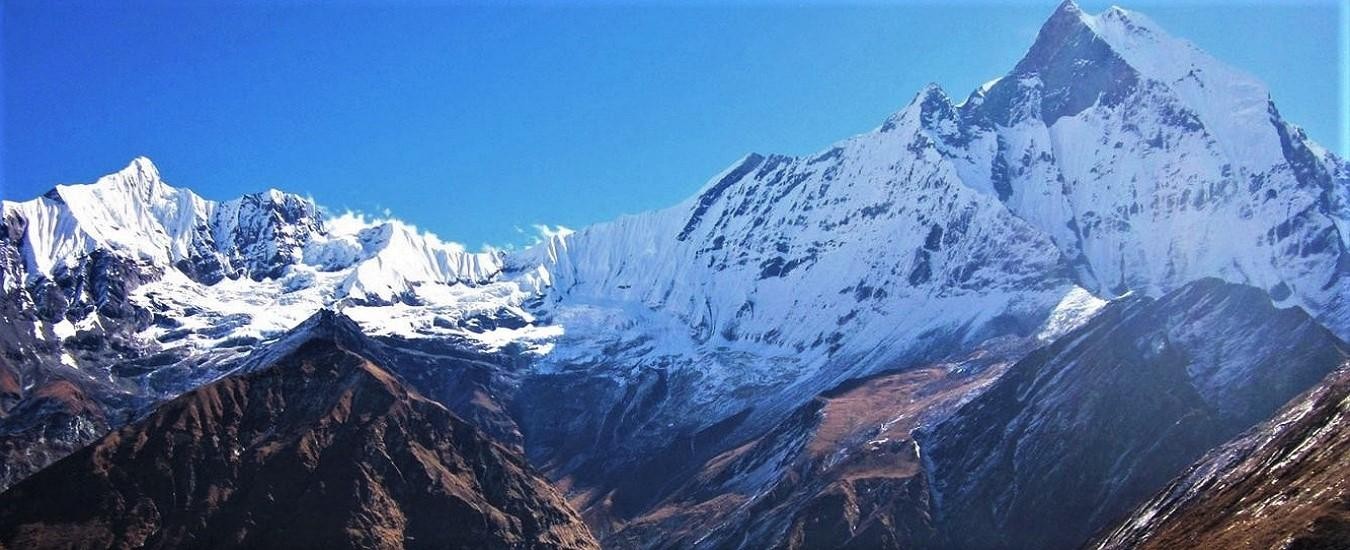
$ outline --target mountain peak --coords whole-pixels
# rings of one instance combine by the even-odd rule
[[[945,91],[941,86],[941,85],[935,82],[929,82],[923,86],[917,94],[917,98],[924,98],[935,95],[945,96],[947,95]]]
[[[1011,73],[1019,76],[1040,75],[1048,71],[1065,71],[1077,65],[1102,68],[1117,65],[1142,73],[1149,78],[1169,83],[1184,77],[1196,66],[1223,65],[1187,41],[1171,36],[1144,14],[1114,6],[1095,15],[1084,12],[1073,1],[1063,3],[1044,23],[1031,47]],[[1239,77],[1240,73],[1229,69],[1233,77]]]
[[[890,116],[879,129],[880,132],[890,132],[901,126],[905,125],[905,121],[918,121],[922,124],[929,124],[938,116],[944,117],[950,114],[953,109],[951,98],[939,84],[931,82],[921,88],[904,108]]]
[[[251,548],[299,542],[317,547],[392,547],[598,549],[594,537],[563,497],[511,452],[441,405],[421,397],[383,366],[328,342],[313,342],[295,350],[264,370],[224,378],[187,393],[20,484],[0,498],[0,545],[18,548],[59,547],[65,540],[94,540],[105,546],[199,547],[225,543]],[[62,494],[71,501],[46,497]]]
[[[1122,99],[1130,93],[1141,79],[1139,70],[1125,59],[1112,41],[1105,37],[1101,27],[1109,27],[1108,33],[1115,37],[1125,25],[1103,24],[1101,18],[1086,14],[1072,1],[1062,4],[1043,24],[1034,42],[1023,57],[1006,76],[988,88],[984,95],[990,98],[997,121],[1008,124],[1010,105],[1032,106],[1023,112],[1027,115],[1038,115],[1045,124],[1052,124],[1061,117],[1074,115],[1096,104],[1111,104]]]
[[[1025,56],[1014,69],[1014,73],[1029,74],[1040,72],[1061,56],[1063,51],[1092,42],[1097,38],[1090,23],[1091,17],[1085,13],[1071,0],[1065,0],[1042,25],[1035,40]]]
[[[135,197],[146,200],[162,192],[165,185],[156,166],[148,157],[138,156],[128,163],[128,165],[112,175],[99,179],[96,185],[104,183],[110,178],[133,191]]]
[[[1055,15],[1064,14],[1073,14],[1077,15],[1083,13],[1081,9],[1075,0],[1065,0],[1059,4],[1054,13]]]
[[[302,334],[305,339],[311,340],[315,339],[336,340],[352,333],[360,334],[360,327],[355,321],[335,308],[325,307],[315,313],[295,329],[295,333]]]
[[[951,99],[947,92],[938,84],[930,82],[921,88],[902,112],[918,109],[919,113],[927,116],[936,109],[941,109],[945,106],[950,107]]]
[[[137,156],[121,171],[134,171],[155,179],[159,179],[159,172],[152,160],[144,156]]]
[[[326,342],[349,349],[362,349],[366,340],[359,325],[352,319],[333,307],[323,307],[278,338],[273,344],[261,349],[251,356],[238,368],[238,372],[252,372],[265,369],[280,361],[286,356],[312,342]]]

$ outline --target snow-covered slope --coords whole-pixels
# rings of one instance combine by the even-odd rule
[[[923,120],[939,137],[939,149],[953,160],[966,183],[1000,199],[1012,212],[1050,236],[1074,263],[1080,283],[1105,298],[1135,291],[1158,295],[1193,280],[1210,276],[1267,289],[1281,304],[1303,306],[1344,335],[1350,332],[1350,313],[1347,309],[1346,203],[1350,185],[1342,164],[1281,118],[1264,86],[1253,77],[1222,64],[1185,41],[1168,36],[1145,16],[1116,7],[1092,17],[1066,1],[1044,26],[1025,58],[1009,73],[957,106],[936,93]]]
[[[679,205],[552,236],[525,251],[473,253],[399,221],[328,215],[306,198],[272,190],[218,203],[166,184],[146,158],[92,184],[64,186],[31,201],[4,203],[0,242],[8,330],[3,344],[25,351],[15,369],[24,389],[45,378],[76,381],[114,411],[129,411],[218,377],[322,308],[336,309],[430,375],[475,364],[487,382],[441,382],[443,393],[495,412],[494,423],[518,423],[532,461],[581,492],[627,474],[674,470],[661,456],[707,457],[776,424],[805,401],[846,379],[969,351],[988,339],[1009,335],[1050,341],[1080,325],[1107,301],[1129,293],[1160,296],[1201,278],[1216,277],[1265,289],[1280,306],[1300,306],[1345,338],[1350,332],[1346,222],[1350,220],[1350,168],[1280,118],[1262,84],[1166,34],[1142,16],[1118,8],[1090,16],[1068,1],[1053,14],[1024,58],[1009,72],[957,102],[932,85],[874,129],[803,157],[748,154]],[[618,489],[614,514],[642,514],[642,500]],[[666,453],[667,446],[697,441],[706,446],[683,456]]]
[[[443,242],[397,221],[369,222],[357,216],[341,217],[333,227],[325,227],[324,216],[310,199],[272,189],[219,203],[166,183],[150,160],[142,157],[132,161],[126,168],[85,185],[60,185],[41,197],[23,202],[3,202],[6,223],[22,232],[16,244],[23,252],[28,278],[51,277],[57,270],[75,266],[96,250],[105,250],[141,264],[178,270],[207,287],[227,278],[276,279],[290,275],[292,266],[329,271],[351,268],[358,263],[375,265],[353,275],[346,288],[360,291],[360,298],[392,299],[413,283],[483,281],[498,269],[495,254],[470,254],[460,246]]]
[[[989,197],[963,184],[950,161],[939,152],[920,121],[926,91],[897,116],[887,128],[842,141],[809,158],[749,155],[708,183],[694,198],[667,210],[625,218],[554,238],[537,249],[511,259],[515,266],[545,265],[553,280],[549,298],[557,304],[618,300],[668,312],[692,327],[696,341],[728,343],[750,341],[821,355],[866,355],[882,351],[885,341],[928,345],[984,338],[1000,332],[1032,332],[1044,320],[1046,312],[1073,288],[1071,272],[1052,241]]]
[[[209,237],[204,222],[210,215],[210,205],[192,192],[168,186],[160,178],[158,171],[148,159],[138,158],[124,169],[88,185],[59,185],[42,197],[21,203],[5,202],[3,206],[6,220],[19,220],[24,227],[22,247],[28,273],[49,274],[58,266],[65,265],[99,248],[116,250],[130,257],[168,266],[200,252]]]

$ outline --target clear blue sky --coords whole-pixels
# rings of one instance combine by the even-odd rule
[[[3,177],[0,192],[5,198],[31,198],[59,182],[89,181],[143,154],[155,160],[167,180],[218,200],[272,186],[309,195],[334,210],[392,211],[396,216],[470,246],[526,242],[516,229],[540,222],[575,227],[678,202],[742,154],[753,151],[807,154],[841,138],[873,128],[930,80],[958,96],[1013,67],[1057,1],[887,5],[738,5],[465,6],[348,4],[344,6],[110,2],[106,7],[0,0],[3,43]],[[1126,2],[1176,34],[1268,81],[1281,111],[1325,145],[1343,151],[1337,1],[1327,0],[1277,7],[1250,4]],[[1096,13],[1109,3],[1084,1],[1083,8]]]

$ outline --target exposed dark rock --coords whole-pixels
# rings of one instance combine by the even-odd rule
[[[764,161],[764,157],[757,154],[751,154],[743,160],[743,162],[707,190],[700,196],[688,221],[677,237],[677,240],[685,240],[698,226],[707,210],[714,204],[729,187],[744,178]]]
[[[1204,452],[1266,418],[1290,398],[1307,389],[1350,357],[1347,346],[1299,309],[1276,309],[1262,290],[1204,279],[1159,299],[1137,298],[1110,305],[1087,325],[1018,362],[993,387],[922,439],[934,463],[935,486],[942,497],[940,526],[947,548],[1072,548],[1141,502]]]
[[[1281,413],[1238,438],[1208,453],[1147,503],[1128,516],[1096,546],[1101,549],[1137,549],[1204,548],[1259,549],[1275,548],[1332,550],[1350,547],[1350,489],[1345,482],[1350,476],[1350,369],[1334,372],[1317,387],[1290,402]]]
[[[280,277],[290,265],[298,259],[304,246],[312,236],[323,231],[320,212],[313,202],[297,195],[272,191],[245,195],[234,201],[222,204],[213,217],[212,227],[229,228],[228,233],[219,235],[219,246],[236,273],[258,280]]]

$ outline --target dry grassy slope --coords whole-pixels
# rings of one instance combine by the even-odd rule
[[[852,548],[907,548],[931,538],[931,502],[920,450],[912,435],[915,430],[936,421],[986,386],[1031,345],[1021,339],[992,342],[978,351],[946,361],[852,380],[822,394],[764,434],[705,461],[691,480],[648,512],[622,525],[603,539],[606,547],[625,548],[639,547]]]
[[[412,392],[387,371],[323,338],[308,342],[270,368],[220,380],[167,403],[144,420],[117,431],[31,477],[0,496],[0,545],[9,548],[105,547],[188,548],[238,547],[335,548],[471,547],[476,548],[596,548],[596,543],[580,519],[548,484],[533,473],[518,455],[495,443],[439,405]]]
[[[945,548],[1069,549],[1082,547],[1099,530],[1113,525],[1211,449],[1272,417],[1287,401],[1314,386],[1350,358],[1350,348],[1301,310],[1276,308],[1260,289],[1203,279],[1157,299],[1131,299],[1112,304],[1083,327],[1016,363],[992,386],[937,427],[922,443],[934,467],[929,469],[942,502],[939,526]]]
[[[1098,544],[1098,549],[1135,549],[1204,548],[1251,549],[1284,548],[1305,550],[1350,548],[1350,368],[1331,374],[1324,383],[1292,401],[1280,414],[1232,442],[1212,451],[1153,499],[1132,514]]]

